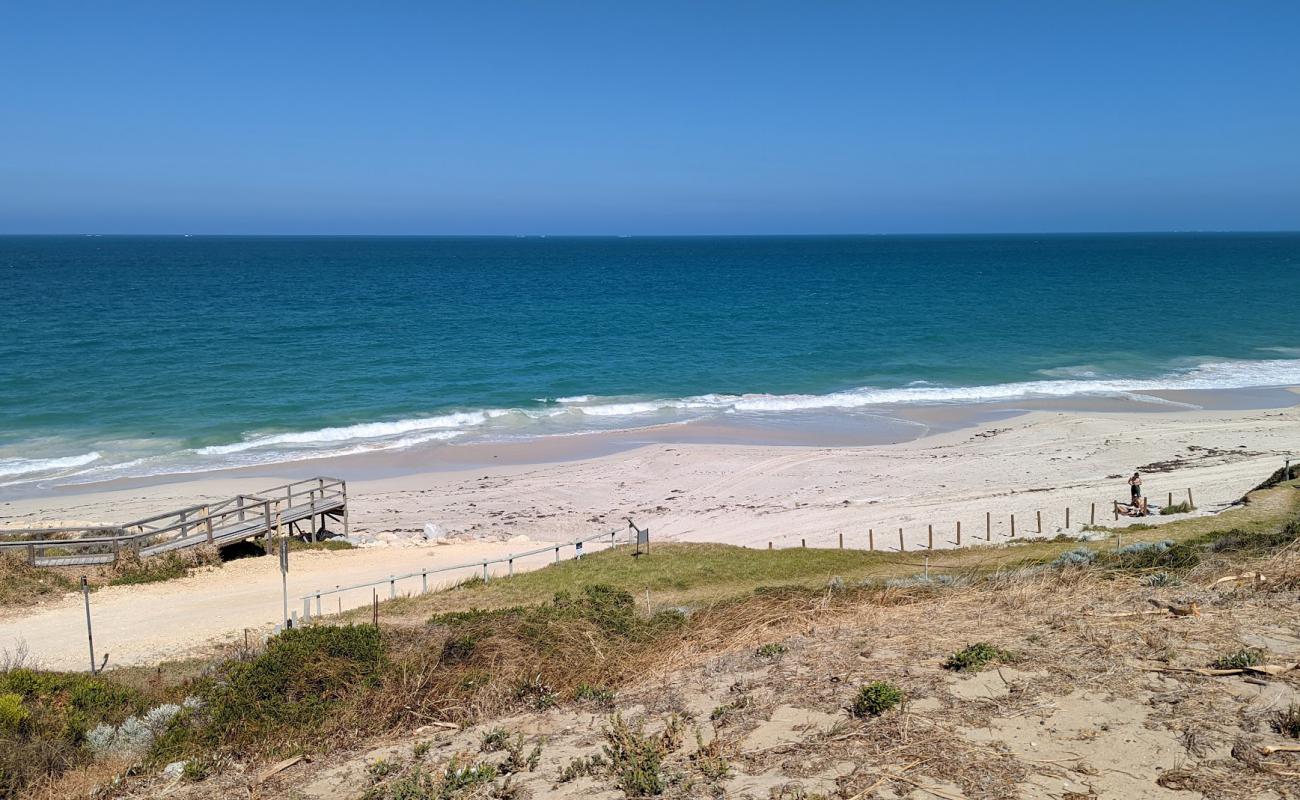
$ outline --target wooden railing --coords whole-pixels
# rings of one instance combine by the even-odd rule
[[[214,503],[205,503],[163,513],[115,526],[0,530],[0,551],[24,550],[30,564],[56,559],[72,563],[101,563],[115,561],[123,550],[148,555],[204,544],[222,545],[267,534],[319,515],[342,513],[346,532],[346,483],[342,479],[318,477],[275,486],[251,495],[242,494]]]

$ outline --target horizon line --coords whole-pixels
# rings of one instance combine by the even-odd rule
[[[1102,236],[1300,234],[1300,229],[1281,228],[1277,229],[1177,229],[1064,231],[1023,231],[947,232],[943,231],[866,233],[861,232],[811,233],[788,232],[768,233],[647,233],[627,234],[605,233],[245,233],[231,232],[209,233],[142,232],[0,232],[0,238],[35,237],[71,237],[94,238],[119,237],[198,238],[394,238],[520,239],[562,238],[573,239],[655,239],[752,238],[854,238],[1019,236]]]

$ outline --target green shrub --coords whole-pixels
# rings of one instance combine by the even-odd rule
[[[1160,515],[1168,515],[1188,513],[1196,509],[1188,500],[1173,504],[1162,507],[1160,511]]]
[[[148,558],[124,569],[108,581],[108,585],[137,585],[171,580],[187,576],[192,564],[177,554],[171,553],[165,555]]]
[[[1159,542],[1137,542],[1103,555],[1102,562],[1107,566],[1115,569],[1136,571],[1157,569],[1164,570],[1187,570],[1199,564],[1201,560],[1201,549],[1192,543],[1175,543],[1171,539]]]
[[[30,785],[49,779],[90,760],[91,754],[85,743],[87,732],[99,725],[120,725],[126,717],[145,711],[146,704],[139,693],[116,684],[103,677],[77,673],[45,672],[16,667],[0,673],[0,798],[21,796]]]
[[[294,735],[309,735],[342,699],[373,684],[386,660],[377,628],[367,625],[331,626],[325,625],[290,629],[269,640],[265,651],[252,660],[229,662],[215,680],[207,682],[202,688],[203,712],[194,716],[194,726],[186,729],[206,751],[222,748],[240,752],[267,738],[276,737],[282,747],[291,748]],[[184,748],[188,735],[165,737],[167,746],[154,748],[159,759],[181,755],[167,748]]]
[[[1212,662],[1211,666],[1216,669],[1243,669],[1265,663],[1266,656],[1263,650],[1256,648],[1243,648],[1232,653],[1221,656]]]
[[[494,780],[498,774],[497,768],[491,764],[481,763],[462,764],[458,757],[453,756],[441,777],[441,792],[436,796],[442,798],[451,796],[456,793]]]
[[[22,732],[31,716],[30,712],[23,706],[23,697],[17,693],[9,692],[0,695],[0,733],[18,734]]]
[[[851,713],[856,717],[863,718],[871,716],[878,716],[901,702],[904,696],[902,690],[889,682],[877,681],[860,687],[850,707]]]
[[[662,764],[666,755],[675,749],[677,733],[671,722],[664,732],[657,736],[647,736],[640,725],[632,729],[620,715],[616,714],[610,719],[605,731],[604,759],[618,786],[629,799],[662,795],[667,786],[667,780],[662,771]]]
[[[602,754],[597,753],[589,757],[578,757],[571,759],[570,763],[562,769],[558,777],[558,783],[565,783],[581,777],[598,775],[602,773],[609,767]]]
[[[955,671],[963,671],[972,672],[981,670],[988,664],[994,661],[1007,662],[1015,662],[1015,656],[1008,651],[996,647],[986,642],[978,642],[954,653],[942,664],[943,668]]]
[[[574,699],[581,702],[592,702],[604,706],[611,705],[616,697],[614,691],[604,686],[585,683],[579,684],[574,693]]]
[[[786,646],[783,643],[775,642],[764,644],[758,647],[755,652],[758,657],[770,660],[774,660],[787,652]]]
[[[498,727],[494,727],[483,734],[480,743],[480,751],[486,753],[491,753],[500,751],[505,749],[510,739],[510,735],[504,728]]]

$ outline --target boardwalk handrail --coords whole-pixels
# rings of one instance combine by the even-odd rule
[[[619,533],[625,529],[620,528],[567,542],[555,543],[531,550],[491,559],[485,559],[453,565],[422,570],[396,575],[390,575],[376,580],[324,590],[319,590],[300,597],[303,604],[303,618],[309,620],[311,616],[311,601],[316,600],[318,616],[322,598],[330,595],[388,584],[390,588],[390,599],[396,597],[395,585],[398,581],[421,577],[426,583],[421,590],[427,592],[427,576],[479,567],[484,570],[484,581],[489,579],[488,566],[495,564],[509,564],[513,576],[513,561],[547,552],[555,552],[558,560],[559,550],[570,547],[576,548],[585,543],[608,539],[611,547],[616,545]]]
[[[111,560],[116,560],[119,551],[128,550],[138,553],[147,548],[187,547],[203,543],[228,543],[268,533],[282,524],[292,524],[303,518],[329,513],[335,515],[346,507],[346,482],[341,479],[323,476],[282,484],[254,494],[242,494],[212,503],[204,503],[149,516],[119,525],[52,528],[0,529],[0,549],[27,549],[29,561],[35,563],[36,553],[51,548],[80,552],[81,556],[56,556],[84,562],[86,558],[104,560],[110,553],[103,548],[111,545]],[[288,512],[290,519],[281,519]]]

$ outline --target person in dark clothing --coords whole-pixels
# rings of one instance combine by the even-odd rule
[[[1135,472],[1128,481],[1130,488],[1132,502],[1135,506],[1142,494],[1141,490],[1142,480],[1138,472]]]

